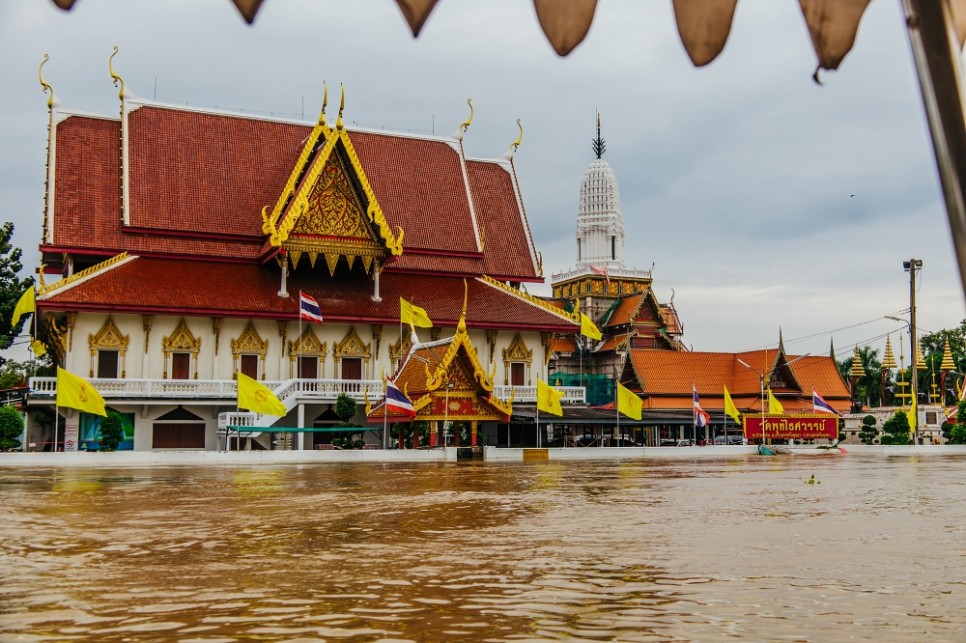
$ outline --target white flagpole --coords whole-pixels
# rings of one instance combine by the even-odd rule
[[[387,446],[388,426],[388,387],[386,379],[384,375],[384,415],[383,438],[383,446],[384,450]]]
[[[621,440],[620,421],[620,415],[619,402],[620,396],[618,387],[619,383],[615,381],[615,404],[617,427],[617,439]]]

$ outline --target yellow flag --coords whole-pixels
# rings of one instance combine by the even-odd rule
[[[428,316],[424,309],[413,304],[400,297],[400,318],[402,323],[416,327],[429,328],[433,327],[433,323]]]
[[[41,341],[37,339],[33,339],[31,342],[31,347],[33,351],[35,358],[38,358],[42,356],[47,353],[45,346]]]
[[[598,340],[602,339],[602,335],[600,331],[589,317],[583,313],[581,313],[581,334],[590,338]]]
[[[35,293],[34,287],[30,286],[22,295],[18,301],[12,314],[11,323],[11,328],[15,327],[23,315],[36,312]]]
[[[729,416],[733,418],[737,423],[741,423],[740,414],[729,393],[726,386],[724,389],[724,412]]]
[[[254,412],[276,416],[285,416],[287,411],[284,405],[269,388],[243,373],[239,372],[237,376],[237,387],[238,407],[247,409]]]
[[[917,405],[916,400],[913,400],[910,410],[907,413],[907,418],[909,423],[910,429],[910,433],[915,437],[915,432],[917,425]]]
[[[559,391],[538,379],[537,382],[537,408],[542,411],[559,416],[563,415],[562,408],[560,402],[563,392]]]
[[[617,389],[618,411],[635,420],[641,420],[642,416],[642,402],[641,398],[618,382]]]
[[[57,366],[56,406],[71,408],[97,415],[106,416],[105,402],[101,395],[88,381]]]
[[[768,391],[768,413],[773,414],[783,414],[784,410],[782,404],[775,398],[770,389]]]

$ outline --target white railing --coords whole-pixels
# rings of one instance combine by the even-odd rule
[[[124,378],[120,379],[89,379],[90,384],[106,399],[206,399],[229,400],[237,398],[237,388],[235,380],[169,380]],[[300,398],[334,402],[343,392],[358,402],[363,402],[367,394],[371,402],[381,399],[384,393],[382,380],[293,379],[285,381],[262,381],[268,388],[272,389],[288,409],[294,408]],[[34,398],[55,397],[57,388],[56,377],[33,377],[29,379],[29,394]]]
[[[495,396],[504,400],[509,400],[512,392],[514,402],[528,403],[537,401],[537,386],[518,386],[498,385],[493,388]],[[560,403],[571,404],[582,404],[586,402],[586,387],[564,386],[556,386],[555,389],[564,393]]]

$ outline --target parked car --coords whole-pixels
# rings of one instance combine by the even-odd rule
[[[716,436],[714,440],[714,445],[742,445],[743,441],[742,437],[737,435],[732,435],[728,436]]]
[[[677,447],[686,447],[693,446],[692,440],[688,439],[684,439],[682,440],[678,440],[676,444]]]

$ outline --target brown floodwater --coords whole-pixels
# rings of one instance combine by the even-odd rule
[[[517,464],[379,464],[42,469],[0,468],[0,635],[2,641],[680,641],[966,641],[966,456],[848,456],[741,457],[717,460],[553,462]]]

